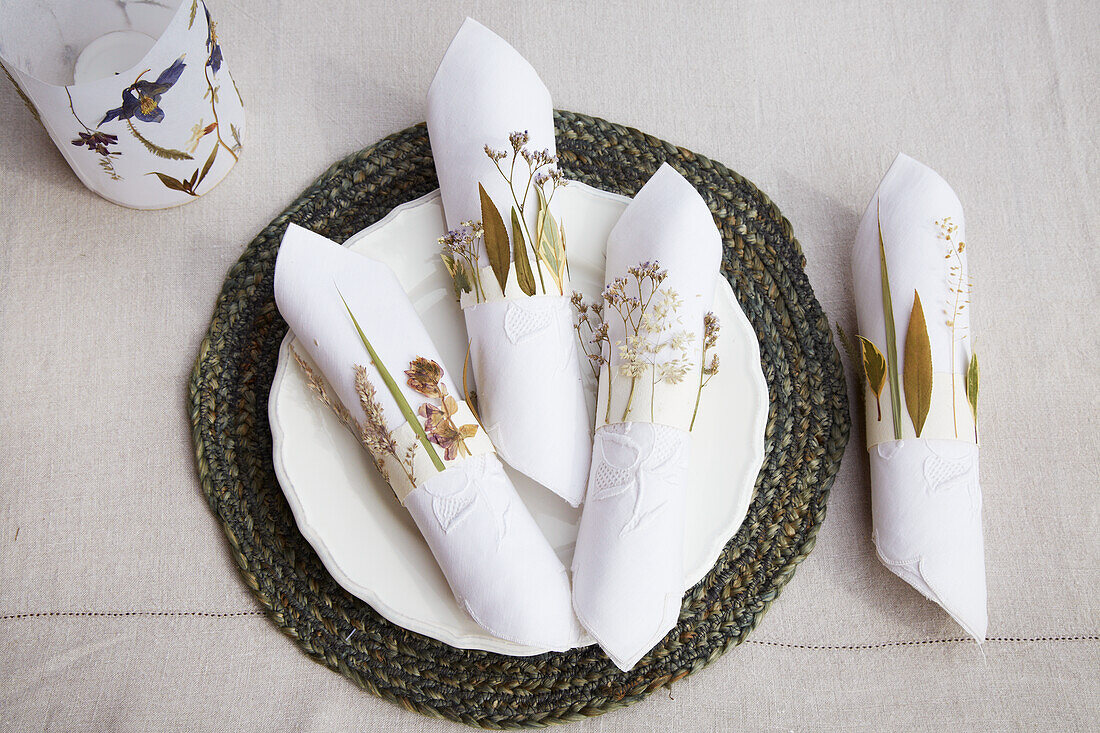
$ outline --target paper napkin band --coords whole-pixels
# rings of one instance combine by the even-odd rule
[[[624,375],[615,367],[601,369],[597,397],[596,428],[612,424],[638,422],[662,424],[689,432],[699,388],[699,380],[689,377],[676,384],[655,380],[653,365],[646,365],[642,374],[635,378]],[[698,368],[691,373],[698,375]],[[611,387],[609,405],[609,383]]]
[[[509,268],[508,278],[503,292],[495,275],[490,266],[484,266],[479,269],[481,286],[484,292],[481,300],[472,292],[462,292],[459,301],[462,309],[475,305],[504,300],[516,300],[535,296],[529,296],[520,289],[516,276],[514,267]],[[541,293],[537,269],[533,270],[536,283],[536,296],[544,295],[557,297],[563,295],[568,296],[571,292],[567,273],[563,278],[561,293],[557,293],[557,286],[549,276],[545,277],[547,284],[547,293]]]
[[[370,451],[402,506],[407,497],[418,485],[422,484],[439,472],[410,423],[406,422],[389,433],[397,447],[397,457],[387,453],[378,454]],[[450,460],[446,460],[444,448],[434,443],[432,445],[446,469],[475,456],[496,452],[484,430],[479,427],[476,435],[463,441],[470,454],[460,451]],[[478,425],[473,413],[465,401],[457,400],[457,411],[451,418],[456,426],[471,424]]]
[[[920,435],[920,439],[946,439],[977,443],[974,418],[965,392],[965,375],[936,371],[933,375],[930,408]],[[885,387],[878,401],[869,385],[864,381],[867,449],[871,449],[878,444],[892,442],[898,439],[894,432],[889,389]],[[911,439],[917,437],[914,427],[905,405],[905,397],[902,393],[902,439]],[[954,376],[954,391],[952,387],[952,376]],[[881,405],[881,417],[879,411]]]

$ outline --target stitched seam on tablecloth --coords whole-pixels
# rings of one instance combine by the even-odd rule
[[[252,617],[266,615],[263,610],[230,612],[178,611],[78,612],[35,612],[5,615],[0,615],[0,621],[33,618],[66,617],[87,617],[110,618],[135,617],[187,617],[220,618]],[[748,639],[743,643],[766,646],[810,650],[864,650],[900,647],[963,643],[974,643],[973,639],[966,637],[940,639],[904,640],[865,644],[823,645],[791,643],[765,640]],[[1094,635],[1054,635],[1031,637],[988,637],[985,643],[1026,643],[1100,641],[1100,634]]]
[[[943,639],[905,640],[866,644],[828,645],[801,644],[748,639],[743,643],[769,646],[810,650],[863,650],[899,647],[962,643],[976,643],[969,636]],[[1031,643],[1054,642],[1089,641],[1100,641],[1100,635],[1066,635],[1062,636],[1014,637],[988,637],[984,643]]]
[[[9,620],[29,618],[54,617],[98,617],[107,618],[130,617],[194,617],[217,618],[260,616],[264,615],[263,611],[254,610],[250,611],[226,612],[182,611],[138,611],[116,612],[38,612],[4,615],[0,615],[0,620]]]

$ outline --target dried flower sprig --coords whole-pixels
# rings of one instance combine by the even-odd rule
[[[413,487],[417,484],[412,459],[417,443],[413,441],[400,456],[398,447],[385,422],[384,411],[377,401],[375,389],[367,377],[365,368],[359,365],[355,366],[356,375],[355,384],[367,422],[363,425],[350,413],[340,400],[332,396],[325,381],[292,346],[290,353],[307,378],[308,387],[317,397],[320,402],[330,408],[339,420],[345,425],[367,450],[369,455],[385,481],[390,481],[383,459],[384,454],[392,456],[402,468]]]
[[[642,263],[628,269],[627,276],[618,278],[605,286],[601,296],[606,305],[607,318],[613,311],[624,324],[625,337],[612,344],[618,351],[620,375],[630,378],[631,384],[623,414],[624,421],[631,409],[638,380],[648,372],[651,380],[651,420],[654,416],[654,397],[658,383],[678,384],[685,378],[691,366],[689,349],[695,335],[687,330],[675,328],[682,322],[677,313],[683,302],[675,291],[663,285],[668,273],[655,261]]]
[[[431,441],[444,449],[444,460],[453,460],[459,455],[473,455],[464,441],[475,436],[478,430],[478,424],[465,424],[460,426],[455,423],[454,418],[458,411],[458,403],[448,392],[446,386],[442,381],[444,372],[441,366],[433,360],[418,356],[409,364],[409,368],[405,371],[408,386],[421,395],[439,400],[439,406],[425,402],[418,408],[418,415],[425,419],[425,430]]]
[[[571,296],[571,302],[576,312],[577,316],[574,326],[581,348],[595,376],[598,380],[600,367],[607,362],[608,342],[608,326],[603,317],[603,303],[599,301],[590,304],[585,302],[582,295],[578,292],[573,292]]]
[[[442,258],[447,269],[452,278],[457,296],[464,292],[473,292],[479,302],[485,299],[478,262],[481,243],[484,233],[482,223],[473,221],[462,221],[459,229],[451,230],[437,240],[443,249]]]
[[[357,364],[355,368],[355,385],[362,409],[367,419],[359,431],[361,441],[375,459],[384,479],[388,482],[389,478],[383,466],[381,455],[390,455],[402,468],[411,484],[415,487],[417,483],[413,465],[413,460],[417,446],[415,439],[400,455],[398,445],[391,432],[386,424],[382,405],[377,401],[376,389],[369,379],[365,367]]]
[[[958,320],[969,305],[972,283],[966,276],[962,255],[966,247],[965,242],[957,238],[958,225],[949,217],[933,222],[941,229],[937,237],[944,241],[946,246],[945,259],[950,262],[948,269],[949,295],[945,308],[946,324],[951,330],[951,352],[952,396],[956,389],[955,365],[956,351],[956,342],[967,339],[967,335],[958,324]],[[952,405],[955,437],[958,438],[957,414],[953,398]]]
[[[527,131],[516,131],[509,134],[510,150],[495,150],[486,145],[485,151],[497,170],[509,186],[514,205],[512,210],[513,246],[518,271],[526,259],[526,243],[530,243],[535,255],[535,264],[542,292],[547,293],[542,264],[546,264],[550,275],[558,286],[559,294],[564,294],[563,283],[565,257],[563,236],[549,211],[549,206],[557,189],[566,185],[566,180],[557,165],[557,157],[547,149],[533,150],[527,147],[530,137]],[[538,200],[538,218],[535,232],[533,237],[526,218],[528,200],[533,184]],[[526,165],[526,179],[515,163],[522,158]],[[507,174],[501,164],[510,158]],[[522,199],[516,186],[522,182]],[[534,294],[533,282],[528,296]]]
[[[530,134],[525,131],[514,131],[507,136],[510,149],[495,149],[486,143],[483,150],[504,180],[508,183],[513,202],[509,217],[505,218],[479,184],[482,221],[462,222],[461,228],[450,232],[439,239],[444,263],[454,282],[457,295],[472,292],[479,303],[486,298],[481,281],[479,260],[483,243],[492,270],[502,291],[506,288],[511,268],[515,267],[517,285],[525,295],[548,292],[543,265],[562,295],[567,267],[564,230],[550,213],[549,206],[557,189],[565,186],[567,181],[557,165],[557,156],[546,150],[529,149]],[[528,205],[537,205],[535,232],[531,231],[527,221]],[[531,270],[529,248],[535,258],[535,273]],[[533,188],[537,202],[528,202]],[[508,233],[507,223],[511,224],[511,238]],[[516,166],[521,159],[526,168]]]
[[[700,370],[699,385],[695,404],[689,428],[689,433],[693,428],[701,400],[702,390],[719,370],[720,361],[718,354],[712,354],[708,363],[707,356],[716,347],[720,329],[720,321],[713,312],[709,312],[704,315],[703,346],[700,361]]]

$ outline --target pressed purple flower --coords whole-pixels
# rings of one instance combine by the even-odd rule
[[[204,9],[208,26],[208,37],[206,45],[208,52],[208,59],[206,64],[216,74],[219,70],[223,59],[222,53],[216,32],[216,25],[212,20],[209,11],[204,4]]]
[[[108,146],[116,144],[118,140],[117,136],[99,131],[86,133],[82,132],[78,134],[78,138],[72,140],[71,142],[74,146],[85,147],[94,152],[105,157],[121,154],[116,151],[110,151]]]
[[[453,460],[458,456],[460,449],[469,456],[470,452],[465,444],[465,440],[474,436],[478,429],[476,425],[472,424],[457,426],[452,418],[457,406],[452,397],[445,397],[444,402],[446,410],[427,403],[422,404],[417,413],[425,419],[424,424],[424,429],[430,441],[441,447],[444,451],[444,460]]]
[[[135,118],[141,121],[159,123],[164,119],[164,113],[159,104],[162,95],[166,92],[177,82],[186,66],[181,56],[159,75],[156,81],[139,80],[122,91],[122,105],[107,112],[100,124],[110,121]]]

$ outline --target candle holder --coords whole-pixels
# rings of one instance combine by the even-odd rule
[[[148,0],[8,0],[0,17],[0,67],[85,186],[112,203],[139,209],[166,208],[186,203],[209,191],[228,173],[240,155],[244,126],[243,101],[224,60],[214,22],[203,0],[155,2]]]

